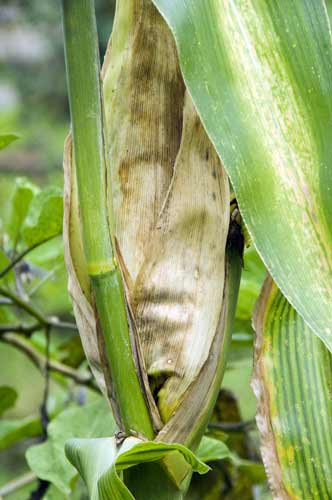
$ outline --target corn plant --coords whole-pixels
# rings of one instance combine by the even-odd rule
[[[194,471],[202,474],[208,470],[197,452],[216,401],[226,362],[242,266],[244,235],[253,242],[269,272],[253,317],[256,336],[253,388],[258,399],[257,423],[261,436],[262,456],[274,498],[327,499],[332,495],[330,450],[332,313],[331,205],[332,43],[327,5],[321,0],[118,0],[112,35],[100,75],[93,0],[63,0],[64,39],[72,129],[65,146],[65,211],[64,230],[69,286],[82,343],[93,373],[116,418],[117,430],[114,437],[70,440],[66,446],[67,456],[86,482],[91,499],[184,499]]]

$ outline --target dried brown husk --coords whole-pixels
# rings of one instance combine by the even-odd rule
[[[133,315],[133,328],[138,351],[142,353],[141,366],[147,375],[163,422],[172,421],[181,413],[181,403],[187,401],[196,412],[195,399],[202,402],[207,395],[217,367],[225,322],[224,286],[225,282],[225,251],[229,220],[229,188],[227,176],[196,112],[182,79],[173,36],[150,0],[119,0],[117,7],[114,29],[103,67],[104,97],[107,141],[111,168],[108,173],[111,190],[108,194],[110,215],[114,220],[118,255],[126,285],[128,305]],[[105,386],[105,374],[101,363],[88,281],[85,273],[74,182],[69,173],[70,155],[67,150],[65,165],[67,184],[65,229],[67,264],[71,275],[70,289],[85,351],[100,384]],[[201,391],[200,398],[194,395]]]

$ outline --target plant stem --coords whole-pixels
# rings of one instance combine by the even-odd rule
[[[4,295],[3,296],[8,298],[13,302],[19,307],[37,320],[42,326],[46,326],[48,324],[48,320],[35,308],[27,302],[20,297],[9,290],[3,287],[0,287],[0,295]]]
[[[0,333],[14,331],[28,334],[39,329],[44,328],[47,326],[60,329],[77,330],[77,326],[73,323],[60,321],[56,318],[49,318],[43,315],[42,313],[29,303],[22,299],[22,298],[6,288],[0,287],[0,294],[6,297],[14,304],[26,312],[31,316],[38,320],[38,323],[30,326],[26,325],[0,325]]]
[[[33,250],[50,240],[54,238],[54,236],[45,239],[27,248],[19,254],[4,268],[0,271],[0,279],[4,277],[11,269],[15,267],[16,264],[20,262],[23,258]]]
[[[107,362],[112,381],[113,392],[112,397],[116,402],[115,413],[120,415],[120,425],[126,433],[139,432],[151,440],[154,435],[152,425],[133,357],[122,279],[118,266],[113,246],[114,237],[110,230],[114,222],[108,219],[107,198],[107,164],[103,125],[103,117],[97,32],[93,0],[62,0],[65,54],[75,160],[80,214],[82,227],[83,245],[95,300],[100,328],[104,340]]]
[[[2,498],[11,494],[29,484],[38,479],[34,472],[29,472],[20,477],[17,478],[9,482],[0,488],[0,498]]]
[[[0,335],[11,332],[14,333],[19,333],[28,336],[37,331],[42,329],[43,327],[40,323],[36,323],[31,325],[17,324],[0,324]]]
[[[68,322],[64,321],[61,321],[56,318],[46,318],[47,320],[47,325],[54,328],[69,330],[77,331],[77,327],[75,323]]]
[[[26,340],[14,334],[7,333],[0,336],[0,341],[18,349],[27,356],[42,373],[45,371],[46,357],[33,348],[31,344]],[[98,391],[93,382],[93,377],[89,374],[84,374],[62,363],[53,360],[49,360],[48,368],[50,372],[54,372],[71,379],[78,384],[87,386],[93,390]]]
[[[10,333],[8,332],[19,333],[28,336],[37,331],[45,327],[42,323],[35,323],[31,325],[21,324],[0,324],[0,335],[4,333]],[[69,329],[77,331],[77,328],[75,324],[48,319],[47,322],[47,326],[60,329],[65,329],[65,330]]]

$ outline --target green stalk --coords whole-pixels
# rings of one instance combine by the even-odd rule
[[[123,429],[128,435],[132,431],[143,433],[149,440],[154,437],[153,428],[133,358],[122,279],[113,246],[114,236],[109,229],[113,227],[113,221],[108,220],[107,203],[107,169],[106,150],[103,131],[103,114],[100,79],[100,69],[97,32],[93,0],[62,0],[65,53],[75,161],[84,250],[87,262],[87,270],[90,277],[102,334],[104,339],[106,355],[112,380],[113,396],[116,401]]]

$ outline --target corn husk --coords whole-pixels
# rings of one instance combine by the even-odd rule
[[[134,351],[138,368],[156,429],[160,429],[165,422],[173,422],[172,429],[177,429],[177,440],[183,440],[181,420],[177,417],[191,406],[194,416],[207,397],[217,369],[226,318],[224,297],[225,281],[225,252],[229,221],[230,198],[228,180],[222,165],[203,127],[183,82],[172,34],[150,0],[122,0],[118,2],[113,34],[106,56],[103,70],[104,102],[110,169],[107,173],[110,188],[108,194],[110,218],[114,220],[117,253],[125,284]],[[97,380],[103,391],[112,399],[112,386],[103,362],[102,344],[99,338],[93,303],[85,269],[74,171],[69,138],[65,150],[65,212],[64,235],[66,243],[66,261],[70,276],[69,287],[84,349]],[[165,425],[163,435],[166,441],[171,436]]]

